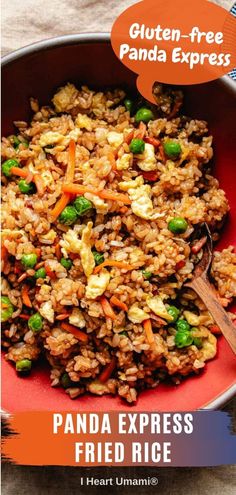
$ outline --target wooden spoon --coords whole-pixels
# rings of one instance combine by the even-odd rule
[[[207,224],[205,222],[204,228],[207,239],[204,249],[202,258],[195,268],[192,280],[184,284],[188,287],[194,290],[202,300],[214,319],[216,323],[219,327],[234,353],[236,354],[236,328],[226,312],[218,301],[216,294],[209,281],[207,275],[211,265],[212,259],[212,238]]]

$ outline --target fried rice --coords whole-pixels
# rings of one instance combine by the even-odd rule
[[[33,116],[30,124],[23,121],[15,121],[16,134],[2,139],[2,160],[16,160],[13,174],[2,175],[2,277],[3,313],[8,298],[12,308],[10,318],[3,318],[2,342],[7,360],[16,364],[26,360],[34,365],[41,356],[51,364],[51,386],[62,386],[72,399],[86,392],[94,394],[117,394],[130,403],[136,402],[138,391],[156,387],[161,380],[170,380],[177,384],[187,375],[200,372],[208,360],[216,356],[219,330],[203,303],[191,289],[185,287],[184,283],[192,278],[194,267],[203,254],[204,240],[200,236],[200,226],[206,221],[211,231],[213,240],[217,240],[229,207],[225,194],[211,170],[212,142],[206,121],[194,120],[181,114],[182,93],[159,84],[154,85],[155,106],[151,107],[137,95],[136,109],[146,106],[155,114],[147,123],[138,123],[124,104],[126,96],[123,90],[96,92],[84,86],[79,90],[69,82],[53,96],[51,106],[40,106],[35,97],[30,100]],[[220,302],[226,308],[236,294],[236,256],[232,247],[214,253],[210,277]],[[92,206],[68,225],[60,214],[80,196]],[[178,329],[170,310],[174,305],[179,319],[188,323],[189,345],[179,346],[176,337]],[[169,140],[180,145],[181,153],[172,160],[165,152],[165,143]],[[171,220],[176,217],[184,219],[187,226],[183,233],[175,233],[169,228]],[[38,332],[29,325],[29,318],[36,313],[40,315],[43,327]],[[142,153],[131,153],[130,144],[134,138],[146,143]],[[32,267],[25,267],[22,262],[24,255],[36,254],[37,263]],[[31,194],[22,193],[19,184],[21,178],[33,186]],[[42,276],[35,276],[36,272],[43,268]]]

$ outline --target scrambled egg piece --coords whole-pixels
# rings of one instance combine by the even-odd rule
[[[86,326],[86,322],[82,312],[79,308],[73,308],[73,310],[69,318],[69,323],[74,325],[80,328],[84,328]]]
[[[108,211],[108,204],[101,198],[93,194],[89,193],[85,193],[85,197],[92,202],[95,208],[98,213],[106,214]]]
[[[107,135],[107,140],[110,145],[116,148],[117,147],[119,147],[123,142],[123,135],[124,134],[113,131],[109,131]]]
[[[54,321],[54,311],[52,307],[52,301],[49,300],[41,304],[40,309],[39,307],[39,312],[42,316],[42,317],[46,319],[51,323],[55,322]]]
[[[83,128],[90,132],[91,132],[93,127],[92,124],[93,121],[85,114],[78,114],[75,122],[76,126],[80,128],[80,129],[84,129]]]
[[[89,277],[93,271],[95,264],[94,257],[92,253],[91,246],[91,239],[92,229],[93,223],[89,221],[87,225],[83,228],[82,232],[81,241],[78,237],[78,229],[71,229],[66,232],[63,236],[63,240],[60,241],[60,245],[62,246],[62,251],[65,257],[68,257],[68,252],[71,252],[75,254],[80,254],[81,261],[84,272],[87,277]]]
[[[95,299],[100,296],[104,293],[109,283],[110,279],[110,275],[108,271],[106,270],[102,270],[102,271],[95,275],[91,275],[89,276],[85,294],[88,299]]]
[[[64,139],[64,135],[58,132],[49,131],[43,134],[42,134],[39,140],[39,144],[42,148],[47,146],[50,145],[58,144],[60,142]]]
[[[39,237],[40,242],[44,244],[53,244],[54,241],[57,236],[57,233],[52,229],[50,229],[48,233],[40,236]]]
[[[74,102],[75,102],[78,92],[76,88],[73,84],[69,83],[63,87],[59,89],[59,90],[54,96],[52,100],[53,103],[57,112],[62,112],[66,111],[70,108],[72,108]]]
[[[144,258],[144,254],[142,250],[143,249],[137,248],[139,247],[134,247],[130,253],[129,254],[129,260],[131,264],[133,264],[139,261]]]
[[[148,297],[146,301],[147,304],[151,311],[162,318],[168,321],[172,321],[173,319],[173,317],[168,313],[166,308],[160,296],[155,296],[153,297]]]
[[[144,185],[144,180],[142,176],[138,176],[135,180],[127,181],[119,183],[119,187],[124,191],[128,191],[128,194],[131,201],[131,208],[134,214],[139,217],[147,220],[151,220],[162,217],[166,214],[162,213],[155,212],[150,196],[151,196],[151,187],[148,185]]]
[[[129,167],[131,163],[132,155],[129,153],[125,153],[119,158],[118,158],[116,162],[117,170],[127,170]]]
[[[183,314],[188,323],[192,326],[196,327],[200,324],[199,317],[199,316],[189,311],[184,311]]]
[[[44,170],[46,171],[41,172],[41,176],[43,180],[45,187],[49,186],[54,185],[54,180],[50,171],[48,170]]]
[[[207,331],[208,333],[208,335],[206,339],[204,337],[203,342],[203,344],[201,349],[202,357],[205,360],[203,361],[208,360],[214,358],[216,354],[217,350],[217,340],[215,336],[209,331]]]
[[[140,169],[144,171],[152,171],[157,169],[157,161],[155,155],[155,149],[153,145],[148,143],[145,143],[145,147],[143,155],[137,160],[137,164]]]
[[[137,323],[141,323],[145,320],[149,318],[150,315],[140,308],[138,306],[135,302],[129,309],[128,311],[128,315],[127,315],[130,321],[135,324]]]

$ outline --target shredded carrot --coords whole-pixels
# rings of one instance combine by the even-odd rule
[[[107,155],[109,161],[111,164],[112,169],[113,171],[117,171],[116,160],[115,161],[115,156],[113,152],[108,153],[108,157]]]
[[[34,249],[36,256],[37,254],[38,259],[41,255],[41,248],[36,248]]]
[[[34,268],[36,270],[37,270],[42,267],[44,266],[45,262],[43,261],[38,263],[37,263]]]
[[[79,340],[86,343],[88,340],[88,335],[80,330],[76,327],[75,326],[68,323],[62,323],[61,326],[61,328],[72,334]]]
[[[20,167],[11,167],[11,172],[13,175],[17,175],[18,176],[26,179],[29,173],[29,171],[25,169],[21,169]]]
[[[104,199],[112,200],[117,201],[123,202],[125,204],[131,204],[131,202],[127,195],[123,194],[115,193],[114,192],[110,190],[104,189],[100,191],[93,188],[89,186],[80,185],[78,184],[69,183],[62,186],[62,190],[66,193],[80,195],[85,193],[88,192],[92,194],[96,195]]]
[[[166,157],[164,151],[163,145],[161,144],[160,143],[159,150],[161,158],[161,160],[165,165],[166,161]]]
[[[63,193],[59,200],[51,211],[51,215],[54,221],[55,221],[67,205],[70,201],[70,195],[65,193]]]
[[[124,206],[120,208],[120,213],[124,213],[123,214],[127,212],[128,211],[128,207],[126,206]]]
[[[1,309],[8,308],[8,304],[1,302]]]
[[[45,187],[44,182],[40,174],[36,173],[35,175],[34,173],[34,180],[37,190],[39,196],[41,196],[43,195],[45,191]]]
[[[178,262],[177,263],[175,267],[177,271],[184,267],[186,263],[185,260],[181,260]]]
[[[117,297],[113,295],[110,300],[110,303],[113,304],[113,305],[118,307],[125,311],[128,311],[128,308],[126,304],[118,299]]]
[[[159,173],[156,171],[142,171],[141,176],[142,174],[143,178],[151,182],[155,182],[158,178],[159,177]]]
[[[75,157],[76,145],[74,140],[70,140],[69,145],[68,158],[68,162],[66,174],[66,182],[73,182],[74,178],[75,166]]]
[[[22,319],[29,320],[30,316],[25,314],[19,314],[19,317]]]
[[[6,261],[8,257],[8,253],[7,249],[4,244],[1,247],[1,259],[2,261]]]
[[[132,140],[134,136],[134,130],[135,132],[134,128],[132,131],[128,133],[124,141],[125,143],[130,144],[130,143]]]
[[[143,123],[145,122],[140,122],[139,127],[135,132],[134,135],[135,138],[144,139],[144,138],[146,131],[146,124]]]
[[[70,313],[64,313],[57,315],[55,319],[58,320],[62,320],[67,319],[70,315]]]
[[[136,268],[136,265],[132,265],[124,262],[122,261],[111,260],[107,259],[102,263],[100,265],[96,266],[94,270],[94,274],[98,273],[102,268],[108,266],[112,266],[117,267],[121,269],[132,270]]]
[[[52,279],[55,279],[56,277],[56,276],[55,272],[51,270],[47,263],[45,263],[45,269],[47,276],[48,276]]]
[[[61,250],[59,242],[55,245],[55,254],[58,261],[60,261],[61,257],[62,257],[61,254]]]
[[[155,147],[159,147],[160,143],[160,141],[152,137],[148,137],[150,136],[144,138],[145,143],[147,143],[153,145]]]
[[[28,292],[29,292],[29,287],[27,285],[23,285],[21,293],[22,295],[23,304],[28,307],[31,308],[32,306],[32,304],[30,300]]]
[[[105,296],[102,296],[100,299],[101,305],[105,316],[114,320],[116,319],[116,315],[111,306],[109,302]]]
[[[144,329],[146,333],[147,339],[150,345],[151,344],[154,342],[154,335],[152,329],[152,324],[150,319],[146,319],[148,320],[144,320],[143,325]]]
[[[27,176],[25,182],[28,184],[33,181],[34,177],[32,173],[32,172],[29,171]]]
[[[110,362],[110,363],[107,364],[101,373],[99,377],[99,381],[102,383],[104,383],[109,379],[113,372],[116,367],[116,358],[113,356]]]
[[[27,273],[23,273],[18,279],[18,283],[20,283],[27,278]]]

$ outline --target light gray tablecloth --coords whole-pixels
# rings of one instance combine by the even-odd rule
[[[168,495],[223,495],[234,495],[236,484],[236,471],[235,466],[225,466],[214,468],[165,468],[161,469],[151,468],[101,468],[93,470],[78,468],[13,466],[4,464],[2,468],[2,495],[75,495],[89,493],[100,494],[101,491],[126,494],[136,491],[142,494],[164,493]],[[2,10],[2,51],[3,55],[23,46],[43,39],[59,35],[82,32],[109,32],[116,17],[129,6],[135,4],[134,0],[10,0],[5,0]],[[149,476],[156,476],[160,480],[157,487],[130,488],[114,487],[106,489],[99,487],[81,487],[77,480],[83,475],[101,477],[122,476],[130,478],[145,478]],[[217,3],[230,10],[234,0],[216,0]],[[227,405],[227,410],[235,414],[236,408],[236,399]],[[188,0],[193,2],[193,10],[198,1]],[[37,448],[36,444],[33,448]]]

